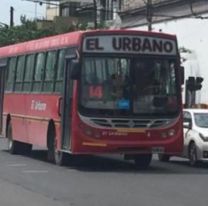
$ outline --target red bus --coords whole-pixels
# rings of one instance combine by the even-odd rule
[[[176,36],[167,34],[141,31],[123,30],[101,30],[99,31],[79,31],[45,38],[17,44],[0,48],[0,60],[6,62],[6,75],[3,111],[3,134],[8,140],[8,148],[10,153],[29,152],[32,148],[32,144],[47,147],[49,160],[61,165],[67,153],[77,155],[114,153],[123,154],[126,159],[133,159],[138,167],[146,167],[150,164],[153,153],[159,153],[161,159],[165,160],[171,155],[181,154],[183,142],[181,88],[183,72],[181,68]]]

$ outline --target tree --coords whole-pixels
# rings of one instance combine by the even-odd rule
[[[21,25],[19,26],[15,26],[11,27],[1,26],[0,29],[0,46],[3,46],[12,44],[16,43],[30,40],[42,37],[44,36],[53,35],[55,34],[54,30],[52,28],[42,29],[38,29],[37,26],[36,22],[34,21],[27,20],[25,16],[22,16],[21,19]]]
[[[41,28],[38,28],[37,23],[37,21],[33,21],[29,20],[24,16],[22,16],[20,20],[21,20],[21,25],[19,26],[8,27],[3,25],[4,26],[0,26],[0,47],[8,45],[26,41],[36,39],[43,37],[50,36],[62,33],[64,33],[77,30],[86,30],[88,25],[80,23],[68,25],[66,25],[61,31],[57,31],[54,23],[52,21],[50,25],[50,26],[45,27]]]

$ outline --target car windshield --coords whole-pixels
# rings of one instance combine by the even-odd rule
[[[96,114],[103,113],[101,114],[111,113],[132,115],[143,114],[166,114],[176,112],[179,104],[176,89],[176,65],[174,61],[169,59],[127,58],[97,57],[84,57],[83,62],[81,80],[81,87],[80,104],[83,110],[93,112]]]
[[[207,128],[208,128],[208,113],[194,113],[194,117],[195,123],[198,127]]]

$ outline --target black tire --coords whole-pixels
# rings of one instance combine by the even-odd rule
[[[66,156],[68,155],[61,151],[55,151],[55,164],[61,166],[65,165],[66,163],[66,158],[67,160]]]
[[[65,154],[62,152],[57,150],[55,140],[55,131],[54,126],[50,125],[48,131],[48,148],[47,157],[48,161],[56,164],[57,165],[61,166],[65,164],[66,158],[66,154]]]
[[[32,144],[24,143],[19,143],[20,145],[22,155],[23,154],[30,154],[32,150]]]
[[[198,162],[197,155],[197,148],[195,143],[193,141],[189,146],[189,162],[191,166],[196,166]]]
[[[14,154],[18,154],[20,151],[20,143],[14,140],[13,141],[12,126],[11,122],[9,122],[7,128],[6,134],[8,146],[8,149],[9,153]]]
[[[158,154],[158,157],[159,161],[164,162],[169,162],[170,158],[170,155],[164,154]]]
[[[139,169],[147,169],[149,166],[151,162],[152,158],[152,154],[137,154],[139,155],[135,155],[134,159],[136,167]]]
[[[15,140],[13,140],[12,127],[12,126],[11,122],[9,122],[7,127],[6,138],[7,136],[8,146],[8,151],[12,154],[28,154],[30,153],[32,149],[32,145],[31,144],[19,142]]]
[[[47,157],[48,161],[54,163],[55,161],[55,134],[54,127],[50,126],[49,126],[48,130],[47,139],[47,148],[48,146]]]

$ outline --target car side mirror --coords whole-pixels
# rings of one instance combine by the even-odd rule
[[[183,127],[188,129],[192,129],[192,125],[191,121],[185,121],[187,122],[183,122]]]

